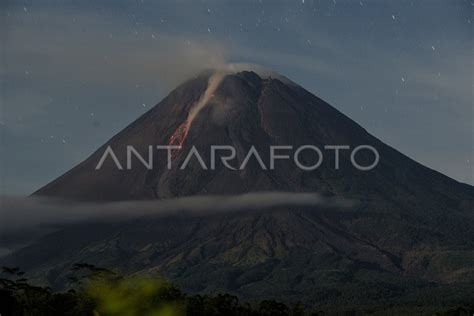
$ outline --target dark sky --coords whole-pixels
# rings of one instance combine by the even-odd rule
[[[227,62],[237,62],[261,64],[285,75],[328,102],[366,128],[369,132],[412,158],[457,180],[473,184],[473,34],[472,23],[474,2],[461,0],[387,1],[378,0],[282,1],[46,1],[17,1],[1,1],[0,42],[2,51],[0,69],[1,89],[0,136],[1,194],[27,195],[63,173],[85,158],[117,132],[158,102],[180,82],[201,69]]]

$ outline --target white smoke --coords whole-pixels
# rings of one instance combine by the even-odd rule
[[[199,112],[209,101],[227,73],[226,71],[217,70],[212,74],[208,80],[207,88],[197,103],[191,107],[187,118],[188,126],[190,125]]]
[[[140,60],[140,64],[136,66],[146,65],[147,69],[144,72],[153,76],[152,80],[157,80],[159,84],[159,88],[164,91],[173,89],[184,81],[207,69],[220,69],[225,63],[227,53],[225,48],[218,43],[204,39],[196,40],[168,37],[162,35],[154,41],[157,48],[154,56],[137,56],[137,60]]]

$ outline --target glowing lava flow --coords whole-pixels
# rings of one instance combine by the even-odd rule
[[[178,127],[175,131],[171,136],[169,140],[169,145],[172,146],[182,146],[186,137],[188,133],[190,124],[189,124],[188,120],[186,120],[178,126]],[[173,159],[176,158],[177,155],[179,151],[179,149],[173,151],[171,155]]]

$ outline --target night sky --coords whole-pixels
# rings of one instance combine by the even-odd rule
[[[84,159],[108,139],[162,99],[179,83],[204,68],[214,67],[225,62],[257,63],[283,74],[326,101],[363,126],[373,135],[419,162],[459,181],[474,184],[473,151],[473,1],[436,0],[414,1],[364,0],[294,1],[38,1],[6,1],[0,3],[1,88],[0,125],[0,195],[27,195],[63,173]]]

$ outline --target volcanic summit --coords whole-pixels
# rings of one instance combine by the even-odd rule
[[[367,295],[375,301],[380,294],[389,299],[404,297],[416,301],[419,294],[438,290],[462,293],[474,280],[474,188],[449,178],[420,164],[380,141],[355,122],[318,97],[286,78],[271,72],[264,74],[253,71],[206,71],[183,83],[155,106],[117,134],[79,165],[37,191],[34,195],[57,197],[74,201],[103,202],[127,200],[159,200],[194,195],[234,195],[260,191],[315,192],[324,196],[349,198],[358,202],[353,208],[329,210],[282,208],[274,212],[260,212],[138,221],[116,225],[98,224],[94,226],[66,228],[8,257],[11,262],[26,262],[33,268],[49,269],[48,281],[58,285],[62,276],[58,271],[74,262],[85,261],[102,265],[119,266],[130,272],[158,270],[190,291],[203,292],[223,289],[248,297],[301,298],[308,302],[347,302]],[[326,155],[318,168],[308,171],[282,160],[276,161],[274,168],[262,168],[257,160],[251,159],[244,169],[231,170],[219,162],[214,170],[202,168],[197,160],[191,160],[185,170],[178,167],[186,158],[186,154],[195,146],[208,162],[210,145],[231,146],[236,149],[236,157],[230,164],[239,165],[253,146],[266,164],[269,160],[268,147],[273,146],[303,146],[309,144],[323,148],[328,145],[369,146],[377,149],[380,159],[376,167],[369,171],[359,170],[351,164],[349,151],[341,151],[337,168],[334,154]],[[112,148],[118,161],[125,165],[127,146],[133,146],[142,157],[147,157],[151,145],[174,145],[182,147],[172,152],[172,168],[167,168],[167,152],[158,150],[153,157],[153,169],[135,161],[132,168],[118,169],[113,159],[106,159],[99,171],[96,167],[107,148]],[[371,153],[361,151],[357,158],[360,164],[370,164],[374,157]],[[306,164],[314,163],[314,156],[306,152],[300,158]],[[55,240],[64,240],[64,246],[56,245]],[[85,237],[79,231],[88,231]]]

